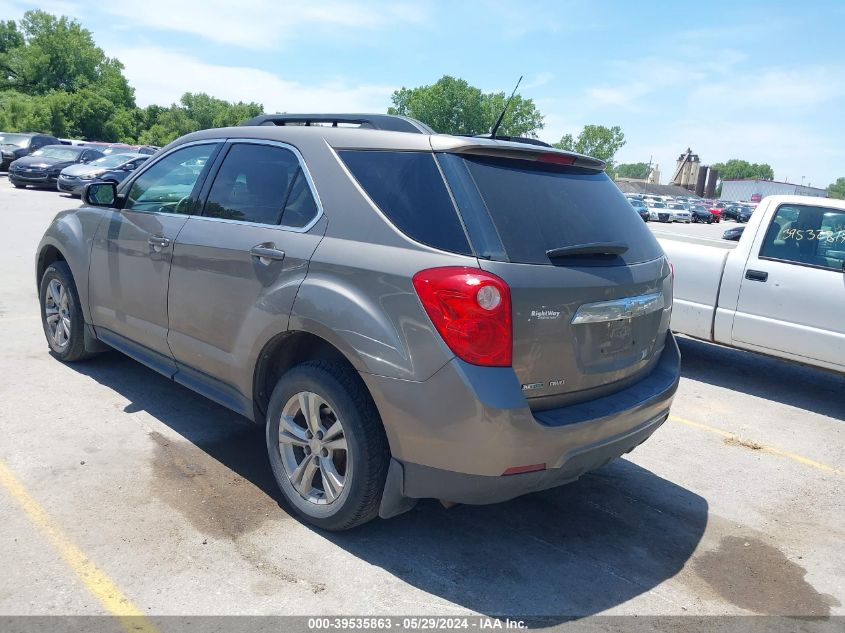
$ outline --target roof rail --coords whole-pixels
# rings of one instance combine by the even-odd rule
[[[291,125],[308,126],[355,127],[370,129],[428,134],[436,133],[430,127],[421,122],[409,117],[381,114],[284,114],[265,114],[259,115],[241,124],[243,126],[263,126],[267,125],[284,126]]]

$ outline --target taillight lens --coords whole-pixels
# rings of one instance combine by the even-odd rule
[[[414,275],[413,284],[425,310],[441,337],[456,356],[471,364],[487,366],[510,366],[512,362],[512,325],[510,291],[505,281],[495,275],[479,269],[464,267],[444,267],[423,270]]]

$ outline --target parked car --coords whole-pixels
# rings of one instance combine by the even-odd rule
[[[845,294],[842,290],[845,261],[845,201],[802,196],[772,196],[765,198],[748,223],[737,242],[708,240],[687,236],[662,235],[659,240],[675,269],[675,291],[671,327],[673,331],[718,343],[845,373]]]
[[[74,196],[81,196],[85,186],[95,181],[112,182],[116,184],[122,181],[137,168],[150,158],[150,156],[137,153],[129,153],[127,154],[113,154],[104,156],[86,164],[75,164],[65,168],[60,172],[57,184],[58,191],[69,193]]]
[[[731,241],[738,241],[742,235],[746,225],[738,225],[740,226],[735,226],[728,229],[723,232],[723,239]]]
[[[8,170],[12,162],[18,159],[28,155],[48,145],[57,145],[61,142],[56,138],[49,135],[34,133],[12,133],[0,132],[0,170]]]
[[[725,208],[722,213],[722,217],[743,223],[748,221],[752,215],[754,209],[740,205],[733,205]]]
[[[708,210],[712,217],[712,221],[716,223],[720,223],[723,216],[723,208],[711,206],[708,209]]]
[[[672,212],[667,208],[665,203],[650,199],[646,201],[649,211],[650,220],[668,223],[672,223]]]
[[[688,208],[691,215],[691,221],[694,223],[704,223],[711,224],[715,221],[713,215],[706,206],[698,205],[692,205]]]
[[[119,184],[94,182],[85,188],[82,206],[59,214],[45,233],[35,256],[42,324],[51,353],[60,361],[81,361],[108,345],[265,426],[269,461],[282,494],[297,513],[321,528],[338,530],[408,510],[419,497],[481,505],[565,483],[642,443],[666,420],[680,374],[679,353],[668,328],[672,299],[671,269],[652,233],[632,211],[598,160],[560,150],[504,140],[373,129],[269,124],[205,130],[178,139]],[[375,119],[411,125],[410,119],[380,115]]]
[[[649,222],[650,216],[649,211],[647,206],[641,199],[632,197],[626,196],[626,198],[634,209],[645,222]]]
[[[671,212],[672,218],[672,222],[690,223],[692,220],[692,216],[688,209],[688,204],[677,202],[670,202],[666,204],[666,208]]]
[[[18,188],[24,188],[28,186],[56,188],[59,174],[64,168],[73,164],[88,163],[103,156],[101,152],[92,148],[81,146],[59,145],[48,145],[25,157],[15,160],[9,167],[8,178],[12,185]]]

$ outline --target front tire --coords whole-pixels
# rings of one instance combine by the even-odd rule
[[[70,268],[64,261],[58,261],[48,266],[41,280],[39,296],[43,329],[52,354],[65,363],[86,360],[95,354],[86,351],[84,341],[84,320],[78,294]]]
[[[293,368],[283,375],[273,390],[268,408],[266,439],[269,458],[275,478],[286,500],[303,519],[320,528],[335,531],[346,530],[374,519],[378,514],[390,456],[387,440],[376,407],[357,373],[341,363],[326,361],[309,361]]]
[[[16,188],[20,189],[24,189],[28,186],[25,184],[20,183],[13,181],[11,181],[12,185]]]

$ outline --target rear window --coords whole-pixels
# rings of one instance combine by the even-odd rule
[[[464,230],[432,153],[425,152],[363,151],[346,150],[338,153],[355,178],[372,200],[394,225],[407,236],[421,243],[443,250],[463,254],[472,254]]]
[[[634,263],[652,260],[661,255],[661,249],[638,215],[631,213],[629,203],[606,173],[572,167],[547,166],[520,160],[473,156],[463,158],[495,225],[509,260],[513,262],[532,264],[551,264],[545,251],[557,248],[599,242],[624,242],[629,250],[616,260],[616,264]]]

